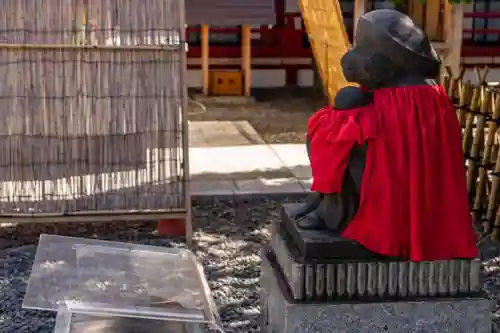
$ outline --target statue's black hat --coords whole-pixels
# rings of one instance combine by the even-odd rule
[[[438,55],[432,46],[428,38],[421,28],[416,25],[408,16],[398,11],[389,9],[382,9],[368,12],[359,19],[356,30],[353,51],[361,55],[369,57],[375,54],[383,55],[388,58],[396,65],[404,69],[407,74],[413,73],[428,78],[436,78],[439,74],[441,62]]]

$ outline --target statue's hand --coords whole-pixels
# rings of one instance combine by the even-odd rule
[[[372,93],[364,91],[357,87],[349,86],[343,88],[337,92],[334,102],[334,109],[339,110],[348,110],[357,108],[369,105],[372,101],[373,98]]]

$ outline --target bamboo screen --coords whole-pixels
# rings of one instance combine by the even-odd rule
[[[493,239],[500,240],[500,135],[499,131],[500,119],[500,90],[487,84],[488,69],[476,69],[479,84],[474,85],[463,80],[464,70],[453,79],[449,70],[444,82],[445,87],[456,105],[458,119],[462,127],[463,141],[463,148],[465,156],[465,164],[469,197],[473,219],[477,227],[486,234],[492,232]]]
[[[184,210],[183,121],[185,96],[183,78],[185,45],[182,39],[184,25],[182,0],[46,0],[36,1],[0,0],[0,147],[0,215],[37,215],[156,211],[167,212]]]

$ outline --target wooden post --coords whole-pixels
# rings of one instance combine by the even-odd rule
[[[205,24],[201,28],[201,62],[203,81],[203,94],[208,96],[210,91],[209,64],[209,26]]]
[[[251,55],[251,25],[244,25],[242,29],[242,69],[244,81],[243,88],[243,92],[244,96],[249,97],[251,96],[252,72],[252,68],[251,63],[252,62]]]
[[[425,4],[419,1],[410,1],[412,0],[408,1],[408,13],[412,20],[421,27],[424,28],[425,22]]]
[[[444,83],[444,76],[450,73],[453,78],[459,78],[461,75],[461,50],[463,35],[463,4],[451,4],[445,0],[442,27],[442,34],[444,41],[440,42],[434,41],[433,44],[436,50],[440,54],[442,61],[442,67],[440,81]]]
[[[441,1],[426,1],[425,8],[425,15],[424,30],[428,36],[430,40],[435,41],[440,41],[443,37],[440,32],[441,18]]]
[[[449,67],[452,71],[453,76],[459,76],[461,64],[461,50],[463,35],[463,4],[450,4],[448,8],[449,14],[445,15],[445,19],[448,15],[449,19],[445,21],[446,26],[444,27],[447,49],[444,61],[445,66]]]
[[[354,6],[353,25],[353,37],[355,34],[356,30],[358,21],[360,17],[364,15],[367,11],[367,0],[355,0]]]

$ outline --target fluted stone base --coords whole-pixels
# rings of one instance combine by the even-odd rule
[[[453,298],[441,299],[437,298],[424,300],[375,302],[342,301],[323,303],[299,303],[293,300],[292,296],[281,273],[273,253],[269,247],[263,250],[261,270],[261,311],[262,315],[261,332],[266,333],[334,333],[348,332],[371,333],[385,333],[389,332],[400,333],[490,333],[492,324],[491,311],[493,302],[483,297]]]
[[[379,299],[405,299],[417,297],[439,297],[466,295],[472,295],[480,292],[481,288],[479,259],[469,260],[457,260],[426,262],[356,262],[340,260],[327,260],[319,261],[298,259],[300,251],[295,246],[291,239],[287,238],[286,231],[281,228],[279,223],[273,223],[271,230],[271,247],[283,275],[291,292],[292,298],[297,301],[307,300],[322,301],[334,300],[339,298],[372,300]]]

